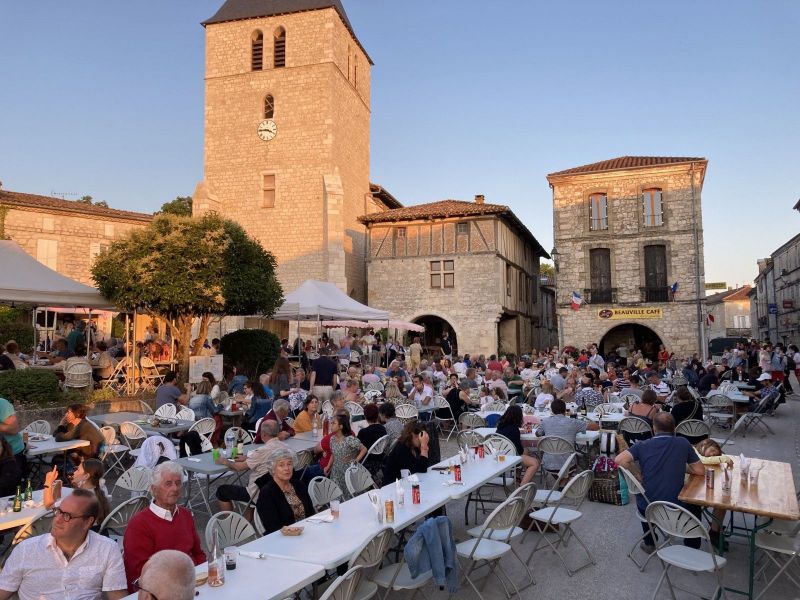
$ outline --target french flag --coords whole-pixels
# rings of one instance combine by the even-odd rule
[[[573,290],[571,297],[571,308],[574,310],[579,310],[580,306],[582,305],[584,301],[581,295]]]
[[[677,281],[675,282],[674,282],[670,288],[671,294],[674,296],[678,290],[679,285]]]

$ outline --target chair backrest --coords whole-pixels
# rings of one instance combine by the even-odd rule
[[[236,512],[228,511],[223,511],[213,515],[209,520],[205,529],[205,539],[207,548],[212,548],[214,543],[214,530],[218,532],[219,547],[224,548],[230,546],[238,546],[257,538],[257,533],[253,526],[242,516]]]
[[[355,402],[349,401],[345,403],[345,409],[349,412],[351,417],[363,416],[364,410],[362,406]]]
[[[594,473],[590,470],[586,470],[575,475],[562,490],[560,502],[572,502],[577,508],[581,505],[588,495],[590,489],[594,478]]]
[[[202,435],[207,437],[212,435],[214,432],[216,427],[216,423],[214,419],[210,417],[206,417],[201,419],[197,421],[190,427],[188,431],[196,431]]]
[[[329,416],[333,415],[333,407],[332,403],[328,400],[325,400],[322,404],[321,409],[322,413],[327,416]]]
[[[675,504],[662,501],[656,501],[649,504],[646,510],[645,515],[649,523],[664,532],[667,536],[685,539],[694,539],[699,538],[709,540],[709,534],[699,519],[683,508]]]
[[[542,453],[554,455],[564,455],[574,453],[575,449],[574,444],[563,438],[555,436],[545,436],[539,439],[537,447]]]
[[[640,401],[640,397],[635,394],[622,392],[619,396],[619,401],[625,403],[626,405],[630,405]]]
[[[389,440],[389,436],[385,435],[376,440],[368,450],[362,462],[367,460],[370,455],[379,455],[384,453],[388,444]]]
[[[487,411],[500,411],[504,412],[508,406],[501,402],[491,402],[484,406],[482,410]]]
[[[26,431],[30,433],[47,434],[49,435],[51,432],[51,426],[47,421],[43,420],[35,420],[26,426],[22,431]]]
[[[522,404],[521,407],[523,414],[525,414],[530,415],[535,414],[535,408],[533,405],[529,404]]]
[[[348,564],[349,568],[359,565],[365,569],[370,569],[379,566],[385,557],[391,545],[394,535],[394,530],[390,527],[386,527],[375,534],[362,544],[362,546],[354,552]]]
[[[116,483],[117,486],[132,492],[149,492],[153,474],[152,470],[141,467],[131,467],[120,475]]]
[[[154,413],[153,408],[146,402],[142,400],[139,400],[140,408],[143,413],[144,414],[149,415],[153,415]]]
[[[452,417],[452,411],[449,403],[444,397],[440,395],[436,395],[433,399],[434,401],[434,405],[435,409],[445,409],[450,411]]]
[[[244,429],[240,427],[232,427],[227,431],[232,432],[236,435],[235,439],[237,443],[250,444],[253,440],[253,436],[249,432]]]
[[[676,435],[688,437],[692,438],[705,436],[708,437],[711,433],[711,429],[709,425],[703,421],[695,419],[689,419],[681,422],[677,425],[675,431]]]
[[[126,501],[115,507],[106,517],[100,525],[99,532],[102,534],[110,532],[118,536],[122,536],[131,518],[136,514],[147,507],[151,501],[145,496],[139,496]]]
[[[594,412],[598,414],[604,414],[619,413],[624,412],[622,408],[614,405],[613,403],[603,403],[595,406]]]
[[[487,437],[483,443],[485,448],[491,453],[500,455],[515,456],[517,455],[516,447],[514,446],[513,442],[504,436],[495,433]]]
[[[186,407],[182,407],[176,414],[176,418],[180,420],[195,421],[195,414],[193,409]]]
[[[414,405],[408,404],[402,404],[396,406],[396,417],[401,420],[405,422],[406,421],[413,420],[418,418],[418,409]]]
[[[117,434],[115,429],[110,426],[105,426],[100,429],[103,436],[104,442],[107,448],[114,445],[118,444]]]
[[[92,374],[92,366],[87,362],[81,361],[77,361],[67,365],[64,371],[64,387],[73,388],[78,388],[87,387],[93,383]]]
[[[472,430],[467,430],[465,431],[461,431],[457,436],[457,442],[460,447],[466,446],[472,448],[481,445],[484,441],[484,437]]]
[[[630,493],[636,495],[641,495],[649,505],[649,500],[646,495],[643,485],[628,469],[618,465],[619,472],[622,474]]]
[[[460,429],[473,429],[481,427],[486,427],[486,421],[480,416],[474,413],[466,412],[460,415],[458,420]]]
[[[136,446],[132,442],[142,443],[140,442],[148,437],[146,433],[138,424],[127,421],[120,424],[120,433],[128,445],[132,448]]]
[[[384,390],[384,386],[382,383],[378,382],[375,382],[368,384],[366,388],[367,391],[376,391],[383,392]]]
[[[621,420],[618,427],[619,431],[623,431],[630,434],[639,434],[652,433],[651,425],[641,418],[634,416],[626,417]]]
[[[311,465],[314,461],[315,456],[312,450],[308,449],[296,453],[294,457],[294,471],[300,471],[306,468]]]
[[[343,493],[336,483],[325,477],[317,476],[310,481],[308,489],[309,495],[315,508],[319,510],[329,504],[331,500],[340,499],[343,495]]]
[[[523,510],[526,512],[533,502],[535,498],[538,488],[534,482],[530,482],[517,488],[509,495],[509,499],[511,498],[518,497],[523,499]]]
[[[705,398],[705,405],[710,409],[715,409],[715,410],[728,408],[732,408],[733,404],[732,400],[726,396],[722,394],[716,394],[714,395],[710,395]]]
[[[362,567],[359,565],[351,568],[345,573],[333,581],[333,582],[320,597],[319,600],[353,600],[356,596],[356,592],[362,577]]]
[[[349,466],[345,472],[345,481],[349,496],[354,497],[368,490],[376,487],[373,479],[369,471],[359,463],[354,463]]]
[[[479,535],[474,538],[475,542],[470,552],[470,559],[480,545],[481,540],[492,535],[493,532],[506,530],[508,538],[513,532],[513,528],[518,525],[523,513],[525,500],[521,497],[510,497],[496,507],[489,515],[484,522]]]
[[[12,546],[15,546],[26,539],[50,532],[54,515],[51,511],[46,511],[33,519],[16,532],[12,541]]]
[[[163,405],[158,408],[155,412],[155,416],[167,418],[175,418],[177,413],[176,406],[171,402]]]
[[[566,479],[572,467],[576,462],[578,456],[577,452],[573,452],[564,462],[555,477],[555,480],[553,485],[548,492],[543,503],[545,505],[549,504],[550,499],[554,492],[558,491],[558,489]]]

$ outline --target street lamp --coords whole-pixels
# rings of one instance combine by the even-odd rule
[[[560,255],[555,247],[551,250],[550,254],[553,260],[554,264],[554,268],[557,273],[559,270],[559,257]]]

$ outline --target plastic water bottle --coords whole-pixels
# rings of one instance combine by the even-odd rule
[[[230,454],[231,450],[235,447],[237,442],[235,433],[232,429],[228,429],[225,434],[224,438],[224,442],[226,451]]]
[[[319,432],[318,423],[319,418],[316,414],[313,416],[312,427],[312,437],[316,438],[317,437]]]

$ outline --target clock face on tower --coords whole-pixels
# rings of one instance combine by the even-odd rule
[[[267,119],[261,122],[257,129],[257,133],[260,139],[264,141],[269,141],[276,137],[277,132],[277,128],[276,123],[272,120]]]

